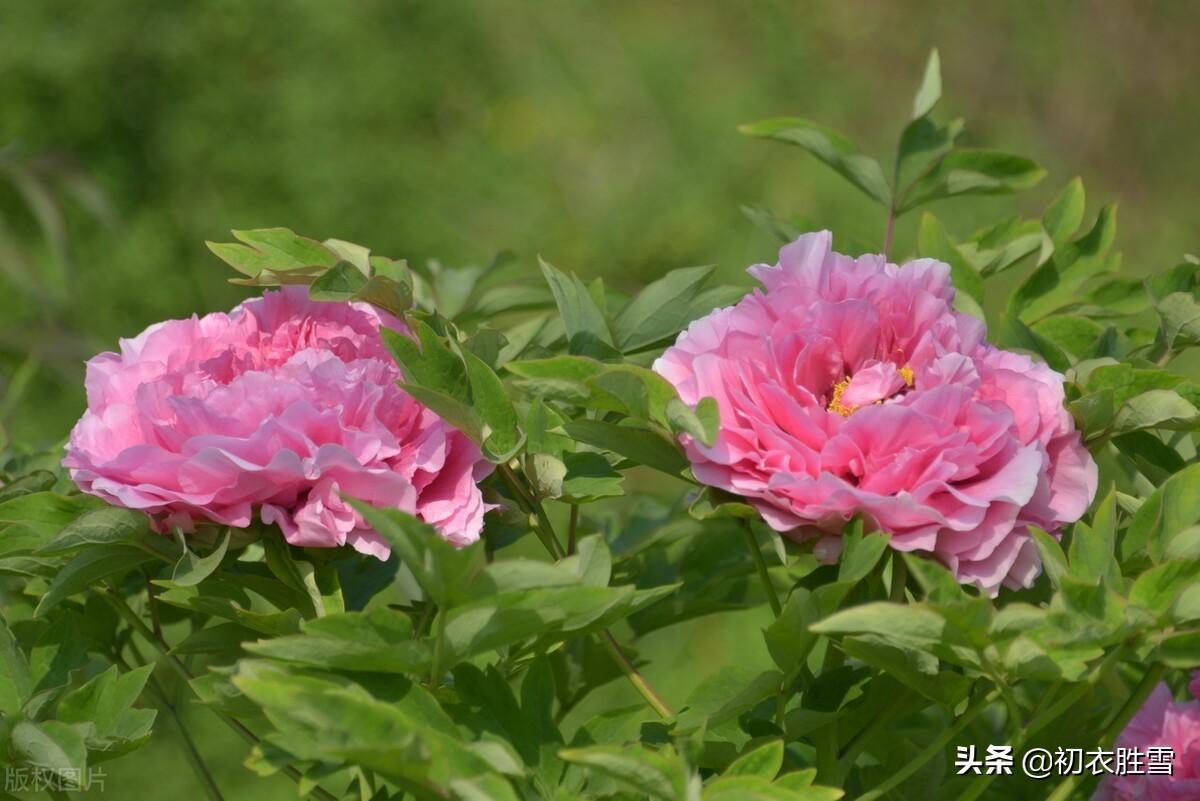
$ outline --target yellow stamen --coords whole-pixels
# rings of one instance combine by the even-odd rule
[[[835,384],[832,388],[832,395],[827,410],[835,413],[843,417],[849,417],[855,409],[842,403],[841,397],[851,382],[851,377],[846,377]]]
[[[904,380],[908,387],[912,387],[914,383],[914,371],[910,365],[901,366],[897,371]]]

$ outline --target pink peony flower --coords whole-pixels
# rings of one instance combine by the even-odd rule
[[[747,499],[773,528],[797,540],[818,537],[817,555],[829,561],[838,558],[842,525],[857,513],[889,535],[893,549],[932,553],[966,583],[973,582],[993,595],[1001,584],[1027,587],[1040,572],[1040,559],[1027,527],[1033,524],[1053,533],[1084,514],[1097,489],[1097,470],[1063,404],[1062,376],[1025,356],[995,348],[985,341],[985,324],[953,310],[948,265],[924,258],[899,267],[874,254],[855,259],[832,252],[830,233],[809,233],[781,250],[777,266],[757,265],[749,270],[766,287],[693,323],[653,365],[689,404],[712,395],[720,409],[720,433],[712,448],[683,438],[697,480]]]
[[[238,527],[248,527],[256,510],[263,524],[278,524],[288,542],[298,546],[337,547],[348,543],[360,551],[386,559],[389,548],[339,494],[415,514],[438,529],[451,542],[462,546],[479,538],[487,508],[476,484],[492,469],[468,438],[398,388],[400,373],[380,340],[380,325],[403,331],[403,324],[365,304],[309,301],[304,288],[288,287],[245,302],[231,312],[156,323],[134,339],[121,341],[121,353],[102,353],[87,362],[88,409],[72,431],[64,463],[78,487],[113,504],[146,511],[159,531],[203,521]]]
[[[1117,748],[1137,749],[1142,755],[1141,767],[1145,769],[1147,748],[1170,748],[1173,752],[1170,775],[1108,775],[1093,796],[1093,801],[1193,801],[1200,798],[1200,701],[1174,702],[1170,689],[1161,683],[1150,696],[1118,739]],[[1193,674],[1189,689],[1194,698],[1200,699],[1200,671]]]

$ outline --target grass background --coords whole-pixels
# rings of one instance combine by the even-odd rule
[[[968,142],[1030,155],[1051,172],[1040,187],[1015,199],[976,200],[934,210],[960,236],[1012,209],[1036,214],[1068,179],[1084,176],[1091,213],[1106,200],[1121,202],[1119,243],[1130,271],[1161,269],[1197,248],[1200,98],[1197,6],[1188,2],[939,3],[935,2],[503,2],[496,0],[289,2],[112,0],[91,4],[40,0],[6,4],[0,15],[0,202],[0,423],[15,443],[49,447],[61,440],[83,407],[82,361],[157,320],[226,308],[246,295],[202,243],[237,228],[285,225],[312,236],[347,238],[392,256],[457,264],[485,262],[497,249],[512,249],[531,264],[535,255],[628,290],[673,267],[716,262],[725,280],[738,280],[745,265],[772,257],[775,245],[744,218],[738,206],[753,202],[833,228],[847,250],[879,247],[883,212],[799,150],[739,137],[735,125],[770,115],[803,115],[837,128],[888,165],[928,51],[941,50],[945,89],[938,117],[966,116]],[[690,623],[644,642],[651,678],[681,659],[695,681],[728,661],[764,658],[755,620]],[[191,798],[200,792],[169,739],[160,738],[137,757],[109,765],[104,798]],[[230,800],[293,796],[286,780],[260,783],[239,765],[246,747],[199,711],[194,721]],[[894,253],[911,251],[916,217],[901,222]],[[675,703],[690,689],[685,681],[667,689]]]

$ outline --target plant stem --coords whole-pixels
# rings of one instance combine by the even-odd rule
[[[170,652],[170,648],[164,639],[156,638],[153,632],[128,605],[120,594],[109,588],[98,591],[98,596],[107,602],[130,626],[156,649],[171,668],[177,672],[189,688],[194,677],[183,662]],[[260,738],[241,722],[209,706],[210,711],[251,745],[256,746],[261,744]],[[337,797],[330,793],[319,785],[315,785],[310,793],[322,801],[338,801]],[[285,765],[282,772],[298,784],[302,783],[303,777],[298,770],[289,765]]]
[[[1103,749],[1111,748],[1130,721],[1153,691],[1162,677],[1166,669],[1165,665],[1159,663],[1150,667],[1123,705],[1110,721],[1101,736],[1099,747]],[[1071,774],[1065,777],[1048,797],[1046,801],[1066,801],[1076,789],[1082,777]]]
[[[534,514],[537,520],[535,531],[543,544],[555,559],[561,559],[564,555],[562,547],[554,533],[552,525],[541,503],[533,496],[527,493],[510,467],[506,464],[500,464],[496,470],[528,513]]]
[[[886,225],[882,251],[882,255],[888,257],[892,243],[894,231],[894,227],[896,220],[895,206],[894,202],[889,208]]]
[[[147,604],[150,613],[154,634],[159,640],[163,637],[160,618],[156,602],[155,593],[155,589],[152,578],[149,572],[146,572]]]
[[[600,639],[628,680],[651,707],[665,720],[673,718],[674,714],[657,692],[634,666],[607,628],[598,633]],[[540,538],[554,560],[561,560],[564,556],[557,537],[540,501],[521,487],[518,478],[507,465],[499,465],[500,472],[514,493],[527,504],[543,528],[545,536]]]
[[[855,801],[874,801],[883,797],[894,788],[898,786],[918,771],[925,763],[939,755],[948,744],[956,737],[989,705],[999,697],[999,690],[994,690],[972,702],[950,727],[946,729],[912,760],[885,781],[866,793],[858,797]]]
[[[436,634],[431,662],[429,684],[431,690],[436,688],[440,680],[441,661],[443,654],[447,617],[446,611],[439,609],[436,620]]]
[[[174,704],[169,701],[165,693],[151,675],[147,688],[171,721],[183,747],[183,752],[193,771],[212,801],[225,801],[207,765],[182,721]]]
[[[767,566],[756,538],[750,520],[744,519],[742,528],[747,545],[763,585],[769,603],[776,618],[780,616],[782,609],[782,605],[771,580]]]
[[[576,504],[571,504],[568,532],[567,554],[572,555],[576,553],[577,545],[577,532],[580,515],[580,507]]]
[[[621,648],[611,633],[606,629],[600,633],[600,639],[630,682],[643,698],[663,719],[668,720],[674,717],[674,713],[642,675]]]
[[[907,563],[899,551],[893,551],[891,562],[892,568],[890,599],[893,603],[906,603],[906,588],[908,572]]]

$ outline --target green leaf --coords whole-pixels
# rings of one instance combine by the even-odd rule
[[[33,683],[28,664],[25,657],[4,620],[0,616],[0,713],[14,718],[28,699],[33,689]]]
[[[1160,318],[1162,331],[1166,347],[1171,351],[1184,347],[1193,347],[1200,343],[1200,305],[1190,292],[1173,292],[1154,305]]]
[[[779,772],[782,767],[784,752],[784,744],[782,740],[775,739],[759,746],[742,755],[737,759],[724,771],[723,775],[728,776],[749,775],[758,776],[768,779],[773,779]]]
[[[44,492],[51,490],[57,482],[57,478],[52,472],[45,470],[38,470],[15,479],[6,484],[0,485],[0,503],[25,495]]]
[[[1055,250],[1063,247],[1082,224],[1085,208],[1085,194],[1081,178],[1074,177],[1044,212],[1041,222],[1042,227]]]
[[[654,468],[670,475],[678,476],[689,466],[686,458],[675,443],[650,430],[585,419],[567,421],[563,427],[567,435],[582,443],[607,450],[639,464]]]
[[[861,153],[851,142],[838,132],[805,119],[792,117],[768,119],[740,126],[738,130],[745,135],[776,140],[799,146],[835,170],[877,202],[886,207],[891,203],[891,190],[877,161]]]
[[[416,342],[410,337],[390,329],[381,329],[385,344],[403,371],[408,382],[449,396],[463,403],[469,402],[470,395],[466,367],[461,359],[445,345],[436,332],[424,320],[412,319],[411,325],[417,338]]]
[[[333,253],[341,261],[349,263],[361,272],[364,277],[371,275],[371,257],[369,248],[358,244],[334,238],[323,240],[322,245]]]
[[[1119,451],[1133,462],[1137,470],[1156,484],[1160,484],[1170,478],[1170,476],[1184,469],[1187,464],[1177,450],[1170,447],[1156,436],[1148,432],[1142,431],[1120,435],[1112,438],[1112,443]]]
[[[958,291],[967,293],[977,301],[982,301],[984,292],[983,280],[979,273],[953,242],[945,228],[933,215],[927,212],[922,214],[918,232],[918,253],[923,257],[936,259],[950,265],[953,284]]]
[[[462,597],[468,578],[475,570],[482,554],[481,546],[476,545],[458,549],[441,537],[433,527],[402,511],[391,509],[379,509],[352,499],[350,504],[358,510],[379,535],[384,538],[430,596],[443,609],[456,598]]]
[[[1129,593],[1129,603],[1145,608],[1160,616],[1165,615],[1183,591],[1195,585],[1197,579],[1200,575],[1200,560],[1170,560],[1150,568],[1137,577]]]
[[[539,260],[544,277],[551,290],[566,330],[568,345],[571,353],[584,355],[605,356],[612,353],[614,343],[603,311],[598,307],[587,289],[577,276],[569,276],[543,260]]]
[[[1200,410],[1174,390],[1156,389],[1141,394],[1127,400],[1117,411],[1111,424],[1111,433],[1115,435],[1147,429],[1164,429],[1182,431],[1193,431],[1200,425]]]
[[[593,392],[588,401],[593,407],[618,412],[642,420],[653,421],[670,428],[671,401],[678,400],[674,387],[661,376],[647,369],[629,363],[607,368],[586,382]],[[706,420],[701,420],[697,414],[696,425],[703,434],[706,423],[711,424],[711,414],[706,413]],[[677,410],[675,414],[686,414]]]
[[[1083,282],[1110,267],[1106,257],[1115,237],[1116,223],[1116,205],[1111,203],[1102,208],[1089,232],[1079,239],[1057,249],[1053,257],[1043,263],[1023,281],[1010,298],[1009,305],[1010,313],[1018,313],[1026,319],[1039,319],[1054,310],[1077,300],[1078,291]]]
[[[74,552],[86,547],[108,545],[137,545],[146,540],[149,529],[146,516],[139,511],[115,507],[105,507],[84,514],[64,526],[57,536],[37,551],[38,555],[60,555]]]
[[[406,268],[403,274],[404,280],[397,280],[389,276],[377,275],[370,277],[354,296],[355,300],[371,304],[401,319],[413,308],[413,290]]]
[[[730,665],[719,669],[704,679],[688,697],[686,708],[679,715],[678,728],[685,731],[701,727],[711,730],[735,719],[767,698],[777,694],[784,677],[778,670],[759,671],[740,665]]]
[[[76,781],[86,772],[87,754],[83,733],[77,727],[57,721],[49,721],[38,723],[22,719],[14,725],[10,733],[10,748],[20,763],[37,768],[55,777],[61,782]]]
[[[811,631],[824,634],[874,634],[917,647],[927,646],[939,642],[942,638],[946,622],[940,615],[923,605],[911,604],[906,605],[881,602],[873,602],[841,611],[809,627]]]
[[[566,468],[562,484],[563,497],[574,503],[587,503],[601,498],[618,496],[623,494],[622,484],[623,478],[620,473],[616,472],[602,455],[592,452],[564,453],[562,460]]]
[[[1098,584],[1117,569],[1114,555],[1116,524],[1116,489],[1111,490],[1097,506],[1093,517],[1094,526],[1090,528],[1076,523],[1069,551],[1070,576],[1091,584]]]
[[[951,708],[967,696],[972,682],[961,674],[948,671],[939,672],[939,661],[929,653],[877,635],[862,635],[844,638],[841,646],[848,656],[866,663],[890,676],[929,699],[945,707]]]
[[[483,443],[485,456],[494,463],[504,463],[510,460],[520,449],[524,442],[524,435],[519,429],[517,416],[504,384],[492,369],[470,350],[463,350],[462,354],[471,391],[471,407],[490,432]]]
[[[415,384],[401,383],[401,387],[417,401],[431,410],[446,422],[466,435],[477,444],[482,444],[485,438],[483,424],[468,404],[450,395]]]
[[[305,272],[309,275],[316,275],[325,268],[331,267],[337,262],[337,256],[318,242],[297,235],[285,227],[242,231],[233,231],[234,236],[246,244],[206,242],[208,249],[235,269],[253,279],[261,277],[266,278],[268,283],[280,283],[281,274],[292,272]]]
[[[856,518],[852,523],[848,524],[843,533],[842,553],[839,559],[838,576],[838,583],[852,584],[862,580],[874,569],[887,547],[888,535],[878,532],[863,535],[863,527],[861,518]]]
[[[584,584],[591,586],[607,586],[611,578],[612,566],[612,556],[604,537],[598,534],[584,537],[579,541],[576,555],[563,560],[560,564],[574,570]]]
[[[1121,545],[1122,560],[1126,560],[1146,549],[1153,561],[1159,562],[1171,541],[1186,530],[1200,522],[1200,464],[1193,464],[1169,479],[1146,500],[1132,517]]]
[[[0,504],[0,556],[19,553],[28,553],[43,546],[52,539],[67,525],[84,513],[91,507],[102,502],[89,496],[64,496],[49,492],[39,492],[15,496]]]
[[[290,261],[290,266],[317,266],[332,267],[338,258],[327,248],[317,241],[298,235],[286,228],[277,227],[251,230],[232,230],[234,237],[275,260],[276,265],[284,266]]]
[[[947,153],[929,170],[914,182],[904,195],[897,213],[903,213],[934,200],[968,194],[987,195],[1004,194],[1030,188],[1038,183],[1046,172],[1034,162],[1025,158],[992,150],[960,149]]]
[[[1157,659],[1170,668],[1189,670],[1194,669],[1200,662],[1200,631],[1192,631],[1168,637],[1159,643]]]
[[[688,777],[682,762],[672,753],[666,750],[658,752],[635,746],[630,747],[599,745],[585,748],[563,749],[559,756],[565,761],[585,766],[590,770],[609,776],[637,793],[644,798],[660,801],[686,801]]]
[[[926,600],[936,604],[952,604],[961,601],[967,597],[955,576],[941,564],[930,558],[912,553],[904,553],[903,558],[909,570],[917,580],[925,594]]]
[[[61,601],[70,596],[82,591],[107,578],[117,578],[153,560],[153,556],[138,548],[126,545],[98,545],[82,551],[69,561],[55,577],[38,603],[35,614],[41,615]]]
[[[687,434],[704,445],[710,447],[715,443],[720,424],[719,410],[714,398],[704,396],[694,409],[675,397],[669,400],[666,406],[666,414],[671,430],[678,434]]]
[[[1062,578],[1068,573],[1068,564],[1066,556],[1058,540],[1040,528],[1031,526],[1030,531],[1040,555],[1044,569],[1056,589],[1060,586]]]
[[[366,285],[367,277],[358,267],[346,261],[340,261],[315,279],[309,288],[309,297],[314,300],[321,301],[346,301],[353,300],[361,289]]]
[[[1006,314],[1001,317],[998,327],[998,340],[1003,345],[1032,352],[1042,357],[1050,367],[1060,372],[1065,372],[1070,366],[1070,361],[1058,346],[1035,332],[1019,318],[1010,314]]]
[[[283,666],[263,660],[241,660],[232,681],[250,700],[259,705],[276,728],[269,743],[293,755],[291,760],[310,760],[336,765],[347,762],[375,771],[383,776],[401,782],[419,798],[446,798],[449,781],[493,773],[492,765],[474,748],[461,741],[457,728],[433,698],[418,685],[395,677],[388,683],[386,699],[376,698],[361,685],[338,677],[326,677],[294,672]]]
[[[617,344],[622,352],[632,352],[662,341],[677,334],[690,320],[690,304],[714,269],[711,265],[673,270],[647,286],[625,306],[612,322]]]
[[[933,108],[941,97],[942,83],[938,50],[935,48],[930,52],[921,84],[914,99],[912,118],[916,119],[926,116]]]
[[[407,616],[383,607],[368,611],[332,614],[322,618],[304,621],[302,634],[279,637],[246,644],[247,650],[258,655],[324,669],[395,674],[424,672],[428,667],[432,654],[428,642],[413,640],[412,623]]]
[[[176,586],[193,586],[199,583],[216,571],[224,558],[229,545],[232,529],[225,528],[220,537],[217,544],[209,554],[203,557],[198,557],[188,549],[181,533],[178,537],[178,542],[182,550],[182,554],[173,569],[171,581]]]
[[[1042,319],[1031,327],[1035,334],[1049,341],[1061,349],[1077,356],[1085,354],[1104,333],[1105,329],[1090,318],[1071,315],[1056,315]]]
[[[904,186],[915,171],[928,162],[943,155],[952,148],[964,129],[964,120],[960,118],[951,121],[942,127],[926,116],[911,120],[903,131],[898,149],[896,174],[898,178],[897,186]]]
[[[63,697],[57,706],[57,719],[70,723],[91,723],[94,729],[87,739],[89,745],[102,745],[107,741],[138,741],[147,737],[157,713],[151,709],[137,709],[132,706],[139,698],[154,666],[146,665],[121,674],[114,665]]]

